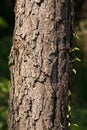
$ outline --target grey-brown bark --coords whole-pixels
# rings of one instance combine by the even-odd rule
[[[70,37],[72,29],[71,22],[72,15],[71,12],[71,0],[41,0],[43,1],[37,0],[17,0],[15,8],[15,27],[14,31],[13,44],[10,55],[9,62],[10,69],[11,73],[11,86],[10,90],[9,111],[9,130],[68,130],[67,123],[67,117],[66,119],[67,112],[68,98],[69,76],[69,61]]]

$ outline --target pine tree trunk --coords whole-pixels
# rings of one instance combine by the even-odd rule
[[[9,62],[9,66],[11,73],[11,86],[10,90],[9,111],[9,117],[8,122],[9,126],[9,130],[68,130],[68,123],[66,115],[67,115],[68,96],[69,78],[70,62],[69,54],[70,44],[72,29],[71,20],[72,22],[72,8],[71,4],[72,4],[71,0],[17,0],[15,8],[15,26],[13,40],[13,45],[10,53]]]

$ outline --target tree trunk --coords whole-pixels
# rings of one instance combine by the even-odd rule
[[[72,29],[72,1],[70,0],[17,0],[15,8],[15,26],[13,40],[13,44],[10,55],[9,60],[9,65],[11,73],[11,86],[10,90],[9,111],[9,130],[67,130],[68,128],[67,114],[68,98],[69,76],[70,65],[69,54],[70,44]]]

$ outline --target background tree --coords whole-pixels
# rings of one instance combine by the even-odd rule
[[[22,130],[20,129],[26,130],[30,129],[41,130],[67,130],[68,128],[67,114],[68,98],[69,78],[70,62],[69,53],[71,40],[72,30],[72,18],[73,12],[72,14],[73,5],[72,1],[64,0],[58,1],[44,0],[46,1],[37,0],[33,1],[25,0],[27,1],[21,0],[17,0],[15,8],[15,27],[14,31],[13,44],[10,55],[9,62],[10,69],[11,73],[11,82],[9,108],[9,130]]]

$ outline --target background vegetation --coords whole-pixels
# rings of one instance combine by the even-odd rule
[[[75,20],[74,24],[75,28],[75,32],[79,35],[79,39],[74,39],[73,46],[76,46],[80,48],[80,52],[78,51],[74,54],[81,59],[81,63],[76,62],[74,66],[76,68],[77,72],[77,74],[75,75],[73,75],[72,82],[72,87],[71,85],[72,93],[72,102],[71,121],[71,125],[70,129],[73,130],[86,130],[87,128],[87,75],[86,77],[87,69],[87,44],[86,46],[87,38],[86,39],[87,31],[87,0],[79,0],[75,1]],[[10,49],[12,45],[12,37],[14,25],[14,13],[13,11],[15,0],[0,0],[0,130],[7,130],[7,119],[8,103],[9,95],[10,77],[8,66],[8,59],[10,51]],[[77,126],[78,124],[78,128]]]

